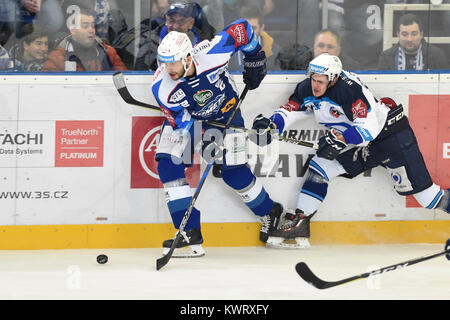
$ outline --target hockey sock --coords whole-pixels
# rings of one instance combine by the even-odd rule
[[[260,181],[254,176],[249,167],[243,166],[235,167],[237,166],[228,167],[222,166],[222,177],[225,183],[235,190],[240,196],[249,209],[255,214],[259,216],[267,215],[271,210],[273,206],[273,201],[265,190]]]
[[[186,211],[192,199],[192,193],[189,185],[186,180],[184,171],[185,167],[183,164],[175,164],[168,158],[163,158],[158,163],[158,172],[163,185],[166,196],[166,200],[173,223],[176,229],[178,229]],[[188,230],[196,228],[200,228],[200,211],[194,207],[184,229]]]
[[[307,215],[309,215],[317,211],[317,210],[322,203],[326,196],[328,187],[328,183],[326,179],[315,171],[309,169],[306,178],[299,195],[297,203],[297,208],[301,209]]]
[[[434,184],[426,189],[413,195],[414,197],[419,203],[423,207],[429,209],[440,209],[449,213],[450,209],[449,208],[449,199],[450,195],[448,190],[442,190],[438,185]]]

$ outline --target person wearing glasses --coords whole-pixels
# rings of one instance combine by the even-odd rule
[[[342,52],[341,39],[339,35],[336,31],[329,29],[325,29],[320,31],[315,35],[313,48],[299,54],[291,49],[286,50],[287,48],[283,49],[279,58],[281,61],[282,69],[287,69],[306,70],[310,61],[324,53],[327,53],[334,56],[338,56],[344,65],[348,66],[348,70],[357,70],[361,69],[361,64],[349,56]]]
[[[147,33],[142,35],[142,39],[140,44],[135,67],[136,70],[156,70],[158,67],[156,57],[158,45],[167,34],[172,31],[181,32],[187,34],[189,38],[194,45],[204,40],[211,40],[214,36],[216,31],[209,23],[200,5],[195,2],[189,3],[181,1],[171,4],[165,15],[165,22]]]

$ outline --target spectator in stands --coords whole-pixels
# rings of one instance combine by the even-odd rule
[[[314,48],[306,50],[302,52],[297,52],[295,47],[291,45],[282,50],[280,57],[282,68],[289,69],[306,70],[311,60],[323,53],[328,53],[339,57],[344,65],[348,66],[349,71],[350,70],[360,69],[361,64],[342,52],[340,36],[334,31],[330,29],[325,29],[320,31],[315,35],[314,42]]]
[[[263,12],[256,6],[247,6],[242,8],[241,13],[241,18],[245,19],[249,22],[258,38],[259,42],[262,47],[262,49],[265,53],[267,59],[266,64],[267,70],[280,70],[280,60],[277,58],[281,48],[275,41],[264,29]],[[242,70],[243,64],[244,55],[239,51],[234,55],[230,61],[229,66],[229,70]]]
[[[34,25],[30,23],[23,27],[22,32],[22,37],[16,45],[11,48],[9,54],[12,64],[12,68],[16,71],[41,71],[42,67],[46,60],[48,52],[48,35],[47,31],[38,25]]]
[[[443,69],[448,67],[448,63],[444,51],[435,45],[429,44],[425,41],[422,22],[415,14],[404,14],[399,20],[397,30],[397,35],[399,39],[397,44],[381,53],[378,66],[379,69],[398,70],[415,70],[438,69]]]
[[[10,68],[11,66],[10,59],[7,50],[0,45],[0,70],[6,70]]]
[[[68,26],[70,31],[70,35],[64,38],[49,55],[43,67],[42,71],[93,71],[116,70],[123,71],[127,69],[114,48],[108,45],[96,36],[94,14],[89,10],[80,7],[80,11],[75,19],[73,24]]]
[[[351,70],[360,69],[361,66],[360,63],[353,59],[349,56],[342,52],[341,39],[338,33],[330,29],[324,29],[316,34],[314,41],[313,56],[314,58],[318,56],[323,53],[328,53],[339,57],[342,63],[346,66],[347,70]]]
[[[182,1],[171,4],[165,16],[165,23],[152,30],[148,30],[146,33],[141,35],[142,38],[140,42],[138,55],[135,67],[136,70],[157,70],[156,56],[158,47],[161,40],[171,31],[175,31],[187,33],[194,44],[206,39],[211,40],[215,34],[215,29],[210,25],[201,7],[195,2],[190,3]]]
[[[5,45],[13,33],[15,20],[15,5],[14,0],[0,0],[0,45],[3,46]]]
[[[118,5],[116,0],[62,0],[62,8],[65,13],[71,15],[74,13],[73,7],[86,9],[92,11],[94,16],[96,31],[96,35],[109,43],[113,42],[118,33],[123,32],[123,27],[127,28],[124,16]]]

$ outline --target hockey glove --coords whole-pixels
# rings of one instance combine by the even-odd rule
[[[272,142],[272,138],[270,132],[271,129],[276,129],[276,125],[270,119],[266,118],[260,113],[253,121],[252,129],[255,129],[255,133],[249,133],[249,139],[256,144],[260,146],[266,146]]]
[[[264,51],[259,51],[256,55],[250,56],[245,56],[244,61],[243,80],[245,84],[249,86],[249,90],[257,89],[267,73],[266,66],[266,57]]]
[[[339,154],[347,145],[346,143],[339,140],[336,135],[338,133],[332,128],[328,133],[319,140],[319,145],[316,155],[320,157],[330,160],[334,160]]]

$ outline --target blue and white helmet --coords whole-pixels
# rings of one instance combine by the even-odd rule
[[[181,61],[184,67],[186,72],[190,66],[187,66],[187,59],[188,55],[192,55],[193,46],[188,36],[184,33],[179,32],[175,31],[171,31],[165,36],[158,47],[158,64],[165,63],[169,63],[179,61]]]
[[[322,53],[322,54],[313,59],[309,64],[308,73],[308,78],[313,74],[323,74],[327,76],[330,83],[341,74],[342,70],[342,64],[339,58],[336,56],[331,55],[327,53]]]

